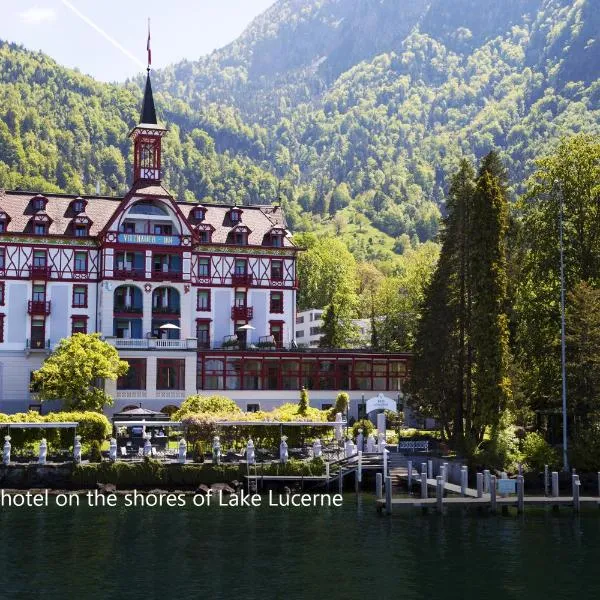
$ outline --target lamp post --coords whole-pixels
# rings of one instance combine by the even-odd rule
[[[566,370],[566,354],[565,331],[565,291],[564,268],[563,222],[563,216],[564,206],[562,190],[560,188],[560,183],[556,180],[555,183],[559,188],[559,227],[560,249],[560,280],[561,292],[560,296],[561,314],[561,365],[562,387],[562,406],[563,428],[563,470],[569,472],[568,455],[567,426],[567,393]]]

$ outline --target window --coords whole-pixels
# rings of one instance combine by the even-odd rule
[[[43,235],[47,234],[47,224],[45,223],[34,223],[34,234],[37,235]]]
[[[87,285],[74,285],[73,288],[72,307],[87,308]]]
[[[209,258],[205,257],[201,257],[198,261],[199,276],[202,277],[209,277],[210,275],[210,265]]]
[[[236,259],[235,262],[235,275],[246,275],[247,271],[247,261],[244,259]]]
[[[41,316],[32,316],[31,327],[31,348],[43,348],[45,345],[45,317]]]
[[[5,267],[5,250],[4,248],[0,248],[0,269],[4,269]]]
[[[211,239],[210,231],[206,230],[199,230],[198,232],[199,242],[202,243],[210,243]]]
[[[234,302],[236,307],[246,307],[246,292],[244,291],[236,291],[235,293],[235,297]]]
[[[4,313],[0,313],[0,343],[3,343],[4,341],[4,317],[5,317]]]
[[[274,247],[282,247],[283,245],[283,232],[281,231],[274,231],[276,232],[272,232],[270,237],[271,239],[271,245]]]
[[[45,250],[34,250],[33,257],[33,267],[46,267],[46,262],[47,258]]]
[[[198,207],[194,209],[193,213],[193,217],[198,221],[203,221],[205,217],[205,209],[201,207]]]
[[[171,235],[172,233],[172,226],[169,224],[155,224],[154,227],[154,234],[157,235]]]
[[[122,225],[122,229],[123,233],[130,234],[134,234],[135,232],[135,224],[133,223],[123,223]]]
[[[298,360],[281,360],[281,385],[283,390],[299,390],[299,384],[300,364]]]
[[[169,214],[166,208],[163,207],[163,206],[146,201],[142,201],[136,203],[129,211],[130,214],[153,215],[165,216]],[[151,154],[152,152],[152,146],[149,146],[148,148]]]
[[[234,237],[234,244],[239,245],[246,245],[247,243],[247,233],[243,232],[235,232]]]
[[[260,410],[260,405],[258,404],[249,404],[251,403],[247,404],[246,412],[253,413],[259,412]]]
[[[197,329],[196,333],[197,341],[198,348],[206,349],[210,349],[210,321],[206,320],[197,320]]]
[[[185,390],[185,359],[157,359],[157,373],[156,390]]]
[[[0,220],[0,233],[4,233],[6,230],[6,224],[5,220]]]
[[[271,292],[270,297],[270,313],[284,313],[283,296],[283,292],[276,291],[278,292]]]
[[[299,338],[304,337],[304,330],[297,330],[296,333],[296,338]]]
[[[74,268],[75,272],[79,273],[83,273],[87,272],[87,252],[76,251],[74,254]]]
[[[5,302],[5,282],[0,282],[0,306],[4,306]]]
[[[75,201],[74,199],[72,206],[73,212],[78,213],[83,212],[84,208],[84,204],[83,200],[76,199]]]
[[[304,322],[304,316],[301,316],[296,318],[296,324],[303,324]]]
[[[117,390],[146,390],[146,359],[142,358],[130,358],[128,359],[123,359],[130,365],[126,374],[118,378],[117,383]]]
[[[34,210],[39,211],[43,210],[45,209],[46,199],[43,197],[35,197],[33,200],[33,206]]]
[[[72,316],[72,335],[79,333],[86,334],[87,332],[87,316]]]
[[[197,289],[197,311],[211,311],[211,295],[210,290],[202,289]]]
[[[224,360],[220,359],[206,359],[204,365],[204,383],[201,389],[216,390],[224,389]]]
[[[271,260],[271,280],[281,281],[283,278],[283,262],[280,260]]]
[[[88,235],[88,226],[86,225],[76,225],[75,228],[75,237],[84,237]]]
[[[45,285],[41,284],[34,284],[32,291],[32,300],[35,302],[44,302],[45,298],[46,290]]]
[[[230,219],[232,223],[239,223],[241,220],[241,212],[240,210],[232,209],[230,212]]]
[[[270,321],[270,334],[273,338],[277,346],[281,346],[283,342],[283,321]]]

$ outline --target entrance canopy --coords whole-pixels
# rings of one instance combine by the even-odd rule
[[[392,399],[380,393],[378,396],[369,399],[366,403],[366,410],[367,414],[374,411],[379,410],[389,410],[393,412],[397,412],[397,406],[396,402]]]

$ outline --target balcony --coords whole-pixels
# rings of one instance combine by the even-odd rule
[[[183,275],[181,271],[175,270],[170,270],[166,271],[160,270],[153,270],[152,275],[153,280],[157,281],[180,281],[183,279]]]
[[[29,270],[30,278],[34,279],[43,280],[49,279],[51,276],[51,267],[44,265],[33,265],[33,264],[29,266]]]
[[[106,341],[118,349],[131,350],[197,350],[197,339],[193,338],[183,339],[159,339],[153,338],[147,339],[121,338],[107,337]]]
[[[234,273],[231,277],[232,285],[236,287],[248,287],[252,285],[253,281],[253,276],[250,274],[238,274]]]
[[[50,340],[34,339],[26,339],[25,352],[26,356],[28,356],[33,352],[45,352],[48,356],[51,351],[51,344]]]
[[[166,306],[152,306],[152,314],[154,315],[169,316],[173,315],[174,316],[180,316],[180,305],[168,305]]]
[[[137,268],[135,269],[132,268],[128,269],[122,268],[118,268],[113,270],[113,274],[114,278],[119,279],[124,279],[141,280],[145,279],[145,270]]]
[[[232,320],[237,321],[247,321],[253,319],[253,307],[243,306],[233,306],[231,310],[231,316]]]
[[[51,301],[42,301],[30,300],[28,303],[28,314],[33,315],[49,315],[51,308]]]
[[[142,306],[131,306],[118,304],[114,304],[114,314],[121,314],[129,316],[132,315],[142,315],[143,311]]]

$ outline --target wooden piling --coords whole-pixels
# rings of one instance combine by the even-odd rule
[[[342,493],[343,491],[343,471],[341,465],[340,468],[338,478],[338,489],[339,493]]]
[[[448,483],[448,473],[449,469],[448,462],[444,462],[443,464],[444,468],[444,484]]]
[[[408,489],[409,493],[412,489],[412,462],[410,459],[407,463],[408,470],[407,475]]]
[[[524,478],[521,474],[517,478],[517,499],[518,497],[517,509],[520,514],[524,512]]]
[[[484,493],[490,493],[490,471],[486,469],[483,473],[483,480],[484,478],[483,484],[484,488],[483,486]]]
[[[552,473],[552,496],[554,497],[558,497],[559,495],[559,481],[558,472],[554,471]]]
[[[495,513],[497,508],[496,495],[496,476],[491,474],[490,479],[489,487],[490,499],[490,503],[491,511]]]
[[[578,478],[576,480],[574,477],[573,494],[573,507],[575,512],[578,513],[580,512],[580,482]]]
[[[439,474],[436,478],[436,503],[437,509],[441,514],[443,506],[443,488],[444,490],[443,476]]]
[[[383,489],[383,478],[382,473],[377,472],[379,473],[376,473],[376,498],[380,500],[383,496],[382,487]]]
[[[362,466],[363,454],[362,450],[358,450],[358,463],[357,480],[358,484],[362,483]]]
[[[427,463],[427,473],[428,479],[432,479],[433,477],[433,462],[432,460],[428,460]]]
[[[547,497],[549,494],[549,469],[548,465],[544,465],[544,495]]]
[[[425,500],[428,496],[428,491],[427,474],[424,470],[421,474],[421,498]]]
[[[462,465],[461,470],[461,496],[466,496],[466,492],[468,480],[468,474],[467,467]]]
[[[479,471],[476,475],[476,482],[477,496],[478,498],[482,498],[483,494],[483,474]]]
[[[385,487],[386,509],[386,514],[391,515],[392,513],[392,486],[391,477],[387,476],[385,478]]]

